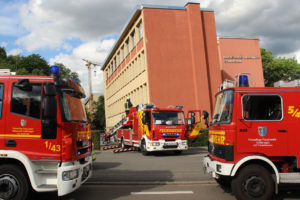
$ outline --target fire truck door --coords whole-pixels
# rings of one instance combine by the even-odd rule
[[[43,112],[42,109],[42,83],[31,83],[29,82],[22,85],[18,85],[20,81],[17,83],[13,83],[12,88],[11,101],[9,106],[10,111],[7,116],[7,137],[10,141],[6,145],[10,150],[18,149],[24,151],[30,159],[58,159],[54,156],[59,156],[61,149],[61,145],[56,138],[52,139],[46,139],[42,138],[42,123],[41,116]]]
[[[201,111],[199,110],[194,110],[192,111],[188,111],[187,117],[188,121],[188,138],[195,138],[199,135],[202,128],[202,120]]]
[[[4,94],[4,84],[0,82],[0,136],[1,134],[0,141],[0,147],[2,150],[5,145],[4,144],[4,140],[2,139],[2,135],[6,134],[5,133],[5,128],[6,130],[5,124],[6,126],[6,120],[5,122],[6,118],[5,115],[6,107],[4,105],[4,98],[6,98],[6,96]]]
[[[283,102],[284,96],[281,94],[248,94],[239,96],[241,105],[237,106],[239,110],[237,116],[238,120],[237,121],[237,152],[259,152],[263,153],[267,155],[273,155],[275,156],[286,155],[287,151],[287,134],[286,121],[284,117],[283,106]]]

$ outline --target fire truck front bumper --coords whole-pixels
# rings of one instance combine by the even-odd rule
[[[58,192],[58,196],[62,196],[70,193],[76,190],[77,189],[92,176],[92,156],[90,155],[85,158],[85,163],[80,163],[79,161],[69,162],[62,163],[61,167],[59,167],[58,172],[58,186],[57,184]]]
[[[233,168],[234,164],[226,163],[224,163],[214,160],[207,155],[208,156],[205,156],[203,160],[203,164],[204,172],[209,174],[214,178],[219,178],[220,175],[225,176],[230,176]]]
[[[148,141],[147,147],[147,151],[151,152],[154,151],[175,151],[173,150],[178,151],[187,150],[188,148],[187,140],[184,140],[178,139],[174,141],[157,140],[159,141]]]

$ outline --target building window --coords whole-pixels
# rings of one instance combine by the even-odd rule
[[[146,69],[146,63],[144,51],[142,53],[142,59],[143,61],[142,62],[144,70]]]
[[[141,21],[138,26],[139,32],[139,39],[142,39],[143,37],[143,25]]]
[[[120,52],[118,52],[117,57],[117,66],[119,66],[121,62],[120,61]]]
[[[124,55],[125,57],[124,50],[124,46],[122,46],[120,52],[120,57],[121,63],[124,59]]]
[[[0,83],[0,119],[2,116],[2,109],[3,99],[4,87],[2,83]]]
[[[114,66],[114,70],[118,69],[117,68],[117,64],[116,57],[114,57],[114,61],[113,62]]]
[[[41,107],[41,84],[33,83],[34,84],[30,84],[32,88],[31,90],[24,90],[16,86],[16,84],[13,84],[12,98],[11,105],[11,112],[14,113],[21,115],[38,119],[40,119]]]
[[[135,30],[133,30],[132,34],[131,32],[132,45],[133,43],[132,48],[135,46],[136,46],[136,37]]]
[[[127,38],[127,40],[125,41],[126,51],[126,55],[125,53],[126,57],[129,53],[130,49],[129,38]]]
[[[123,59],[127,58],[126,57],[126,43],[125,46],[123,48]]]
[[[141,63],[141,57],[142,56],[138,55],[138,63],[140,70],[139,74],[140,73],[143,71],[143,67]]]
[[[144,84],[145,92],[145,100],[146,98],[145,103],[148,103],[148,97],[147,84]]]

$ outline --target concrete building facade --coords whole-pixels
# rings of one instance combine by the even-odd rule
[[[232,73],[241,72],[248,72],[246,67],[243,66],[244,63],[235,62],[229,63],[226,56],[233,56],[240,55],[239,50],[243,51],[246,46],[231,52],[226,39],[217,39],[214,13],[212,10],[200,9],[200,4],[196,3],[189,3],[182,7],[156,6],[144,5],[136,9],[107,58],[102,68],[104,78],[104,89],[106,116],[106,127],[110,128],[124,116],[124,104],[127,97],[130,97],[134,106],[141,103],[153,103],[159,107],[167,107],[171,105],[183,105],[185,111],[193,109],[200,109],[212,112],[214,104],[214,96],[218,89],[224,78],[233,77]],[[254,50],[245,53],[245,57],[258,56],[260,61],[260,55],[256,54],[259,49],[258,40],[247,40],[255,43]],[[254,70],[260,67],[259,72],[263,82],[262,70],[261,66],[253,66]],[[249,44],[243,40],[236,41],[237,43],[242,42]],[[232,67],[231,68],[230,64],[241,65]],[[261,84],[260,78],[257,83]]]

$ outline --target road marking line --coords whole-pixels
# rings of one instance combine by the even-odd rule
[[[131,192],[131,195],[163,195],[178,194],[194,194],[194,192],[192,191],[156,191],[152,192]]]

